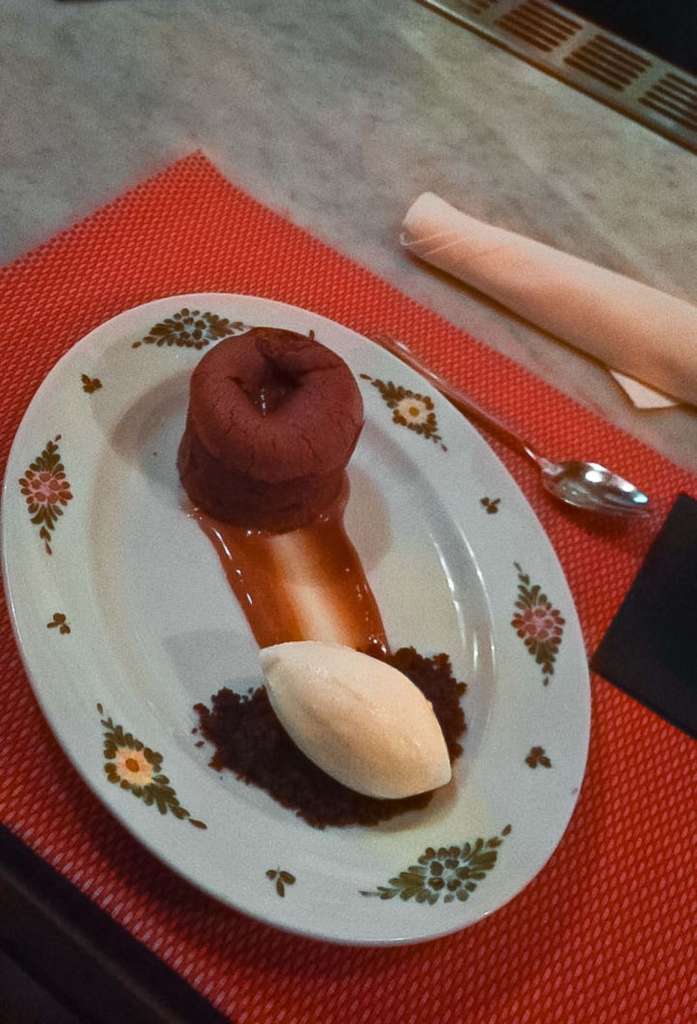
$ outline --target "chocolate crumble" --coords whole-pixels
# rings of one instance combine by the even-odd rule
[[[242,695],[225,688],[211,697],[211,710],[201,703],[194,705],[200,721],[200,731],[216,750],[209,764],[216,770],[226,768],[233,771],[240,779],[264,789],[283,806],[293,810],[309,824],[319,828],[327,826],[373,825],[408,811],[426,807],[433,796],[433,791],[397,800],[379,799],[357,793],[333,779],[310,761],[296,746],[287,734],[273,712],[264,686]],[[465,718],[459,701],[467,686],[454,678],[449,657],[444,653],[429,657],[422,656],[411,646],[389,654],[370,653],[401,671],[416,685],[431,703],[444,735],[451,763],[462,753],[460,740],[466,728]]]

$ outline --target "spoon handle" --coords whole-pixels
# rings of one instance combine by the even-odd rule
[[[532,447],[504,423],[476,403],[460,389],[446,380],[427,366],[402,342],[386,336],[381,336],[377,340],[380,345],[409,365],[428,380],[462,412],[485,427],[511,448],[523,454],[537,463],[546,462]]]

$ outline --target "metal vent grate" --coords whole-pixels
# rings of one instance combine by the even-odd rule
[[[571,84],[687,148],[697,153],[697,78],[661,59],[578,16],[547,0],[419,0],[426,6],[436,10],[540,68]]]
[[[692,82],[685,77],[669,71],[639,99],[642,104],[660,113],[664,116],[672,118],[680,124],[697,133],[697,82]]]
[[[505,13],[495,21],[497,25],[543,51],[550,52],[570,38],[582,27],[579,22],[557,12],[538,0],[526,0]]]
[[[625,46],[602,34],[598,34],[588,42],[576,48],[565,59],[566,64],[591,76],[613,88],[619,90],[626,88],[651,67],[651,61],[639,56]]]

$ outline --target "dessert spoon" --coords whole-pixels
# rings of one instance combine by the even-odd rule
[[[645,516],[650,510],[649,497],[632,483],[598,463],[575,460],[555,462],[542,455],[503,422],[482,408],[457,387],[451,384],[421,361],[404,342],[385,336],[375,339],[386,349],[409,365],[429,381],[465,415],[483,426],[512,449],[532,460],[541,471],[542,482],[547,491],[560,500],[574,507],[606,515],[630,517]]]

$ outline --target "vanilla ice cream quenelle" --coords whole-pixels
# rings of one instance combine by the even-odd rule
[[[398,799],[433,790],[450,782],[452,772],[445,739],[429,701],[404,674],[388,664],[344,646],[315,641],[281,643],[261,649],[260,657],[270,703],[281,724],[300,750],[327,774],[353,790],[372,797]]]

